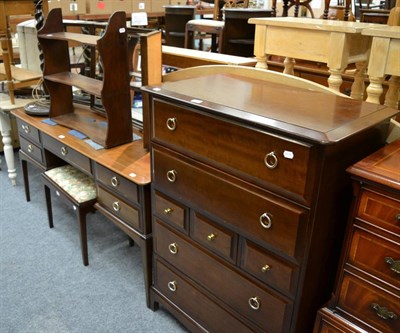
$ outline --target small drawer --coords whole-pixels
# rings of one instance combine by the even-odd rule
[[[362,193],[359,205],[358,213],[358,217],[370,223],[374,224],[379,227],[383,228],[396,234],[400,234],[400,200],[395,199],[376,192],[371,191],[365,188]]]
[[[31,142],[22,137],[20,137],[20,147],[22,151],[35,160],[41,164],[43,164],[44,163],[43,158],[43,152],[42,148]]]
[[[178,229],[183,231],[186,230],[185,223],[186,219],[185,218],[185,207],[181,205],[157,191],[154,191],[154,196],[155,212],[160,218],[174,226]]]
[[[119,195],[130,201],[134,203],[139,203],[138,196],[138,188],[136,184],[132,182],[110,170],[96,163],[95,167],[96,171],[96,179],[102,183],[105,186],[115,192]]]
[[[131,226],[140,231],[141,231],[140,224],[139,210],[133,207],[122,200],[101,187],[102,186],[98,186],[98,203],[109,211],[115,216],[122,220]]]
[[[243,175],[255,182],[268,187],[274,184],[275,189],[280,187],[286,195],[289,191],[296,197],[302,198],[309,204],[311,200],[315,170],[315,163],[312,163],[313,155],[311,145],[286,139],[269,133],[243,126],[201,113],[188,108],[184,108],[155,99],[153,111],[154,127],[152,135],[154,141],[183,152],[190,152],[191,155],[195,154],[198,159],[204,160],[239,176]]]
[[[289,300],[273,291],[261,288],[242,275],[233,270],[219,260],[207,254],[198,247],[193,245],[189,240],[177,234],[156,220],[153,225],[154,241],[154,249],[157,254],[186,275],[191,277],[191,279],[202,286],[217,298],[222,300],[234,310],[250,320],[264,330],[271,333],[280,333],[288,331],[291,320],[292,304]]]
[[[263,282],[286,293],[290,293],[292,298],[296,291],[296,284],[298,272],[298,268],[285,262],[270,254],[264,249],[252,243],[247,240],[243,240],[242,247],[240,265],[241,268]]]
[[[65,161],[81,170],[89,175],[92,175],[91,164],[90,159],[70,147],[55,139],[47,135],[43,135],[43,146],[54,154],[61,158]]]
[[[400,288],[400,244],[371,233],[356,226],[352,238],[348,260],[349,263],[375,276],[380,279],[397,287]]]
[[[367,333],[365,330],[356,326],[355,325],[339,315],[335,312],[325,307],[318,311],[314,327],[313,333]]]
[[[266,243],[278,251],[292,257],[300,258],[304,249],[300,240],[305,232],[308,212],[306,209],[274,196],[267,192],[261,191],[246,184],[240,183],[236,184],[231,181],[226,174],[221,174],[214,169],[210,169],[205,165],[197,163],[192,160],[184,160],[183,156],[177,156],[171,151],[164,152],[159,149],[153,149],[153,158],[154,162],[152,180],[155,187],[172,196],[185,204],[189,197],[191,203],[201,203],[200,207],[189,207],[207,211],[215,216],[215,221],[224,221],[236,232],[241,233],[250,239],[256,239]],[[245,189],[246,185],[250,190]]]
[[[231,231],[223,228],[213,223],[212,222],[196,213],[194,212],[190,227],[190,234],[191,238],[203,245],[207,248],[231,262],[235,263],[237,255],[237,235]]]
[[[239,321],[224,309],[225,305],[219,305],[212,301],[192,285],[179,275],[168,268],[157,259],[155,262],[155,287],[174,304],[185,311],[186,314],[193,318],[209,331],[224,333],[229,333],[234,332],[236,333],[255,332]]]
[[[18,131],[20,135],[39,145],[41,144],[40,135],[40,133],[38,129],[18,118],[17,117],[17,121]]]
[[[364,280],[362,280],[355,276],[345,273],[341,287],[338,306],[348,312],[353,316],[373,327],[377,330],[383,332],[400,332],[400,297],[398,293],[391,292],[387,292]]]

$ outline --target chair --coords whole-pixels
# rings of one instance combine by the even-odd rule
[[[70,165],[66,165],[48,170],[42,173],[42,178],[44,186],[49,225],[50,229],[54,227],[53,223],[53,219],[51,199],[51,191],[54,191],[56,195],[59,199],[72,205],[72,207],[76,212],[79,224],[80,232],[80,238],[82,257],[84,266],[89,265],[88,257],[86,219],[87,213],[94,210],[93,207],[97,199],[97,193],[95,184],[92,178]]]
[[[325,19],[332,19],[334,18],[333,17],[329,15],[330,8],[336,8],[336,16],[334,19],[337,19],[345,21],[355,21],[354,17],[351,13],[351,0],[338,0],[337,2],[337,6],[331,7],[330,5],[330,1],[332,0],[325,0],[324,5],[324,10],[322,18]],[[339,14],[337,13],[342,12]]]

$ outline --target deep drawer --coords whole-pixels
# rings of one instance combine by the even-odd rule
[[[209,256],[204,252],[179,236],[156,221],[153,225],[155,252],[188,276],[201,285],[218,298],[222,300],[236,311],[252,321],[266,331],[272,333],[279,333],[288,331],[286,326],[290,324],[291,307],[291,303],[257,286],[243,276],[235,272],[220,262]]]
[[[43,146],[50,151],[70,164],[76,167],[89,175],[93,175],[92,174],[90,159],[70,147],[65,145],[61,142],[47,135],[43,135]]]
[[[110,170],[96,163],[95,165],[96,173],[96,179],[102,183],[105,186],[131,202],[138,203],[138,188],[136,184],[132,182]]]
[[[345,273],[341,288],[339,302],[338,306],[353,315],[360,320],[376,328],[377,330],[388,333],[396,332],[400,332],[400,296],[393,293],[390,293],[352,275]]]
[[[142,231],[140,227],[140,223],[139,212],[135,207],[133,207],[111,193],[104,189],[99,185],[98,188],[98,203],[109,211],[114,215],[133,227],[140,231]]]
[[[172,152],[165,153],[158,150],[153,150],[153,183],[165,192],[173,194],[179,201],[197,203],[199,211],[204,210],[212,214],[250,238],[257,239],[266,243],[281,252],[293,257],[299,257],[303,248],[299,240],[304,232],[307,213],[305,209],[263,192],[259,194],[255,191],[249,191],[222,178],[220,174],[214,170],[213,173],[206,171],[206,166],[198,164],[191,160],[185,162],[172,156]],[[172,183],[170,177],[174,178]]]
[[[232,333],[233,332],[254,332],[234,317],[222,307],[211,300],[184,279],[179,275],[169,269],[158,260],[155,260],[155,287],[165,296],[176,305],[185,311],[188,315],[192,317],[210,332]]]
[[[154,191],[154,210],[157,215],[165,221],[169,223],[178,229],[182,231],[186,231],[186,219],[185,215],[186,210],[185,207],[176,202],[157,191]]]
[[[41,144],[40,135],[40,133],[38,129],[28,124],[22,120],[18,118],[16,118],[17,123],[18,131],[20,135],[39,145]]]
[[[400,243],[395,243],[359,228],[355,227],[354,233],[352,238],[348,261],[351,264],[375,276],[380,279],[397,287],[400,288]]]
[[[240,265],[240,267],[263,282],[290,294],[293,297],[296,291],[296,284],[298,272],[298,268],[284,262],[280,259],[272,255],[265,250],[254,244],[244,239],[241,246],[242,247]]]
[[[362,193],[359,205],[358,213],[358,217],[366,221],[388,230],[398,235],[400,234],[400,200],[396,200],[378,193],[364,189]]]
[[[43,152],[42,148],[31,142],[22,137],[20,137],[20,147],[22,151],[35,160],[42,164],[44,163],[43,156]]]
[[[312,162],[312,147],[306,144],[289,140],[263,132],[218,119],[192,110],[183,108],[155,99],[154,104],[153,116],[154,124],[152,136],[153,140],[178,150],[196,154],[196,158],[212,160],[213,164],[236,174],[250,176],[252,182],[256,182],[268,187],[275,186],[302,198],[309,203],[311,199],[316,164]]]

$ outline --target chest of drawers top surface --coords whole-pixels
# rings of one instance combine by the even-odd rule
[[[327,144],[339,141],[370,126],[395,115],[398,111],[384,106],[367,103],[334,95],[307,90],[232,74],[212,74],[171,82],[166,82],[157,87],[144,87],[143,89],[156,96],[163,96],[169,98],[176,103],[188,104],[195,108],[200,108],[214,114],[218,114],[259,127],[295,135],[308,141]]]

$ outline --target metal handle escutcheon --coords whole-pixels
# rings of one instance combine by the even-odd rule
[[[118,212],[120,209],[121,208],[119,203],[120,202],[116,201],[114,202],[113,202],[112,206],[114,211]]]
[[[271,152],[267,154],[266,154],[264,158],[264,162],[266,166],[270,169],[273,169],[277,167],[278,163],[278,158],[275,152]]]
[[[259,310],[261,305],[260,297],[256,296],[254,297],[249,298],[248,303],[250,307],[254,310]]]
[[[31,153],[33,152],[33,147],[30,143],[27,148],[28,152]]]
[[[259,221],[262,227],[266,229],[267,229],[271,228],[272,224],[272,215],[266,212],[260,216]]]
[[[117,187],[119,185],[119,181],[117,177],[115,176],[111,178],[111,184],[113,187]]]
[[[67,147],[63,146],[62,148],[61,146],[61,153],[64,157],[65,156],[68,154],[68,151]]]
[[[170,253],[175,254],[179,253],[178,252],[178,244],[176,243],[171,243],[171,245],[170,243],[168,247],[170,252]]]
[[[177,119],[175,118],[168,118],[166,122],[166,124],[167,128],[171,131],[174,131],[176,129],[177,123]]]
[[[30,131],[30,129],[29,125],[22,125],[22,128],[27,135]]]
[[[389,257],[385,257],[384,261],[389,265],[391,270],[398,274],[400,274],[400,260],[394,260],[393,258]]]
[[[387,319],[393,320],[397,320],[398,318],[398,317],[394,312],[390,311],[385,307],[381,307],[380,305],[376,303],[372,303],[371,306],[372,309],[376,312],[377,316],[385,320],[389,320]]]
[[[177,285],[176,281],[170,281],[169,283],[168,281],[168,286],[169,290],[172,290],[170,291],[175,292],[177,289]]]
[[[267,264],[265,265],[261,268],[262,273],[264,273],[268,272],[271,268],[271,266]]]
[[[164,208],[164,213],[167,215],[172,214],[173,210],[172,208],[166,208],[165,210]]]
[[[167,177],[168,181],[172,183],[176,181],[177,174],[176,170],[171,170],[167,171]]]

